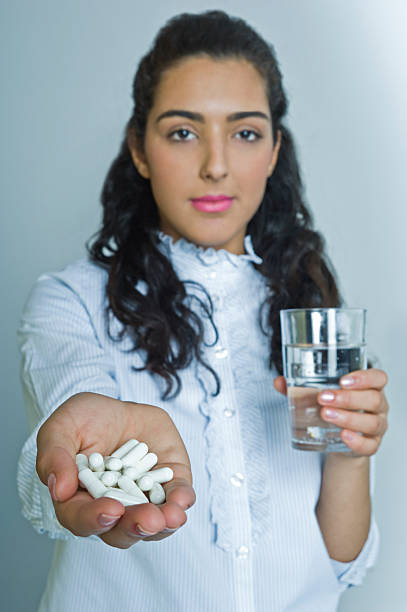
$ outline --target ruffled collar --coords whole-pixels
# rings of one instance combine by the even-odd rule
[[[244,246],[246,253],[238,255],[230,252],[225,249],[216,249],[212,247],[204,248],[193,243],[184,238],[181,238],[174,242],[173,238],[161,231],[157,231],[156,236],[158,239],[158,246],[163,248],[161,250],[169,256],[191,256],[207,266],[227,261],[236,267],[240,266],[245,262],[251,262],[257,264],[261,264],[263,259],[255,253],[250,234],[246,235],[244,239]]]

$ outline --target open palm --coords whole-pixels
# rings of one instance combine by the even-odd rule
[[[189,458],[182,440],[172,420],[165,411],[155,406],[122,401],[92,393],[81,393],[69,399],[56,410],[40,428],[37,438],[37,470],[41,481],[49,487],[58,520],[66,528],[78,536],[98,535],[109,545],[120,548],[127,548],[139,540],[156,540],[167,537],[187,521],[186,511],[195,501]],[[158,506],[148,503],[124,508],[118,501],[107,498],[94,499],[85,491],[78,488],[77,469],[75,459],[77,452],[89,455],[95,451],[108,456],[130,438],[135,438],[146,443],[151,451],[157,454],[159,462],[155,467],[168,466],[174,471],[174,479],[165,485],[166,502]]]

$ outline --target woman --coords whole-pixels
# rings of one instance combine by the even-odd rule
[[[376,452],[386,428],[385,372],[371,369],[344,377],[332,400],[320,393],[321,417],[343,427],[342,438],[352,453],[301,453],[290,448],[288,418],[281,367],[279,310],[287,307],[338,306],[341,302],[333,275],[303,199],[301,181],[292,138],[283,121],[288,107],[273,50],[246,23],[217,10],[197,15],[179,15],[166,24],[138,68],[133,87],[134,107],[119,155],[113,163],[103,189],[104,224],[90,247],[90,259],[71,264],[62,272],[40,277],[27,303],[19,333],[23,356],[23,380],[34,431],[21,452],[19,479],[24,512],[38,530],[58,539],[52,570],[39,610],[110,610],[114,608],[152,610],[335,610],[341,590],[360,581],[376,556],[378,532],[371,516],[368,458]],[[113,499],[93,499],[78,487],[75,454],[99,451],[106,456],[132,436],[147,442],[162,464],[172,466],[176,478],[166,486],[167,502],[159,507],[147,504],[126,508]]]

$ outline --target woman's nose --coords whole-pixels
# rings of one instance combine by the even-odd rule
[[[228,172],[226,151],[225,144],[217,139],[207,143],[204,152],[200,172],[200,176],[205,180],[219,181],[221,179],[227,176]]]

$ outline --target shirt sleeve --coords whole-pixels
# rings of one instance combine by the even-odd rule
[[[119,397],[113,361],[104,347],[92,314],[92,308],[97,306],[101,291],[90,275],[85,295],[78,284],[67,282],[62,273],[58,275],[42,275],[34,286],[26,303],[18,331],[19,344],[22,356],[21,377],[25,402],[31,434],[24,444],[18,461],[17,484],[22,504],[22,513],[39,533],[47,533],[51,538],[72,539],[77,537],[60,525],[56,517],[48,489],[40,480],[36,471],[36,457],[37,453],[36,438],[39,428],[54,410],[73,395],[82,392],[93,392],[115,398]],[[82,271],[82,280],[86,272]]]
[[[362,584],[368,570],[373,567],[377,559],[379,548],[379,531],[373,512],[372,514],[370,527],[367,539],[361,551],[356,559],[348,563],[341,562],[331,559],[332,565],[338,579],[340,586],[343,591],[352,586],[358,586]],[[373,498],[375,477],[375,468],[376,456],[370,457],[370,489],[371,495]]]

